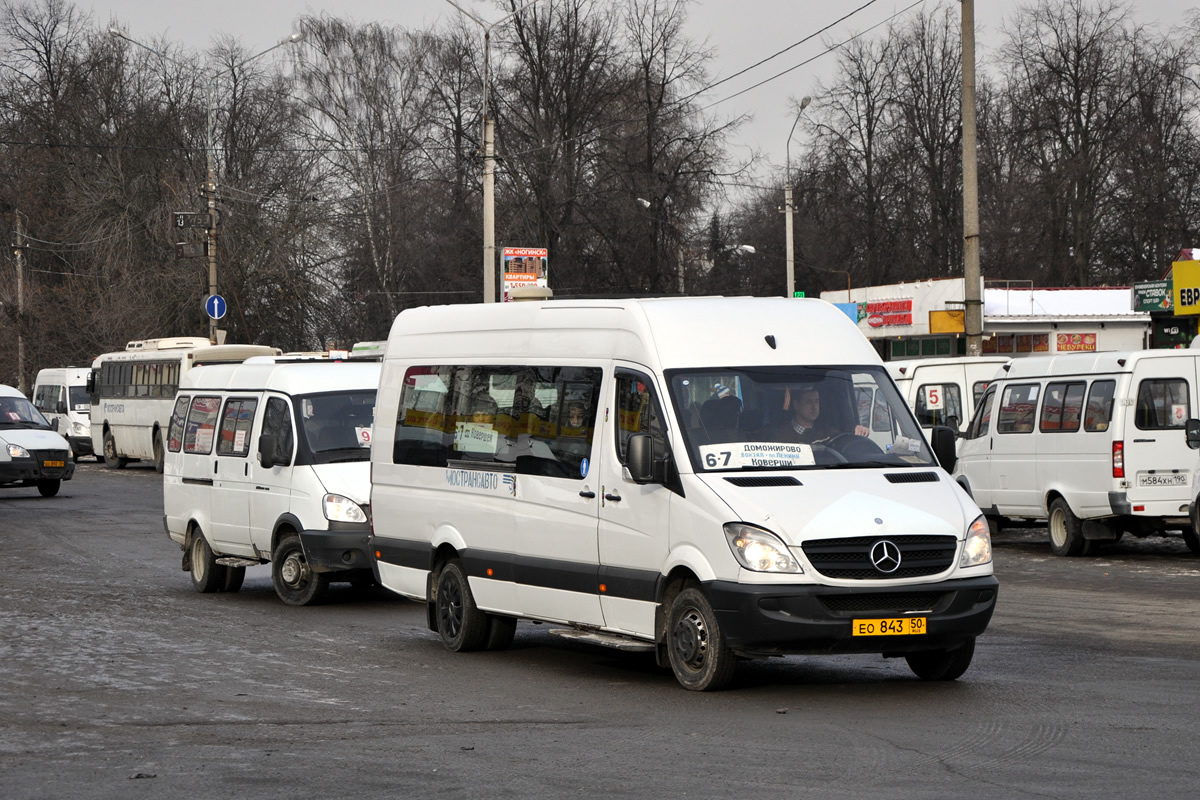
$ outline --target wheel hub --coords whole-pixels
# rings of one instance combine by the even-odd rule
[[[703,620],[693,608],[685,613],[676,624],[672,634],[673,647],[677,656],[690,667],[697,668],[703,664],[706,652],[707,642],[707,632]]]
[[[299,556],[298,554],[294,553],[287,556],[282,565],[280,571],[281,577],[285,584],[294,588],[298,586],[306,579],[308,572],[307,566]]]

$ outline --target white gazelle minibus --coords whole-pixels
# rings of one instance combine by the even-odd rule
[[[1050,548],[1056,555],[1071,556],[1093,553],[1102,542],[1116,540],[1126,533],[1140,536],[1180,531],[1193,552],[1200,552],[1200,542],[1188,514],[1196,491],[1192,477],[1198,460],[1186,441],[1185,423],[1198,415],[1200,352],[1193,350],[1149,350],[1121,352],[1076,353],[1015,359],[1002,369],[985,393],[959,447],[955,476],[996,526],[1007,519],[1046,520]]]
[[[200,592],[237,591],[248,567],[271,562],[274,588],[285,604],[300,606],[320,602],[332,580],[363,586],[373,583],[368,549],[369,452],[379,364],[312,357],[258,356],[239,364],[210,365],[190,370],[181,380],[167,432],[164,483],[164,526],[170,538],[183,548],[182,568],[190,572],[194,588]]]
[[[978,509],[942,468],[872,347],[839,309],[818,300],[708,298],[532,302],[409,309],[396,318],[383,359],[372,453],[372,540],[377,578],[384,587],[428,605],[428,623],[452,651],[507,648],[519,618],[561,624],[555,632],[614,647],[652,651],[691,690],[717,689],[732,679],[737,658],[802,653],[873,653],[903,658],[922,679],[953,680],[965,672],[997,601],[988,528]],[[855,393],[868,386],[891,427],[886,438],[860,424]],[[945,427],[934,432],[935,448],[952,468],[954,433]]]

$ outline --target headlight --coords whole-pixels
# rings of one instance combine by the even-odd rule
[[[723,528],[733,555],[741,566],[752,571],[782,573],[803,573],[803,569],[791,555],[786,545],[773,533],[744,523],[734,522],[725,524]]]
[[[84,424],[79,422],[73,422],[71,430],[73,435],[80,436],[85,436],[88,432]]]
[[[29,452],[24,448],[18,445],[12,444],[7,444],[7,450],[9,458],[29,458],[30,456]]]
[[[992,560],[992,552],[989,527],[985,518],[981,515],[972,523],[968,529],[960,561],[960,568],[972,567],[988,563]]]
[[[367,517],[362,508],[355,502],[344,496],[336,494],[326,494],[323,499],[323,513],[328,520],[335,521],[358,523],[367,523]]]

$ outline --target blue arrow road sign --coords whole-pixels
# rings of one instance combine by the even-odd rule
[[[208,315],[211,319],[218,320],[225,316],[227,309],[227,304],[224,298],[219,295],[209,295],[205,301],[205,309]]]

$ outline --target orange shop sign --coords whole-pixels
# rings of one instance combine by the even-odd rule
[[[1096,349],[1096,333],[1077,333],[1065,334],[1061,333],[1057,335],[1057,346],[1056,348],[1058,352],[1094,352]]]

